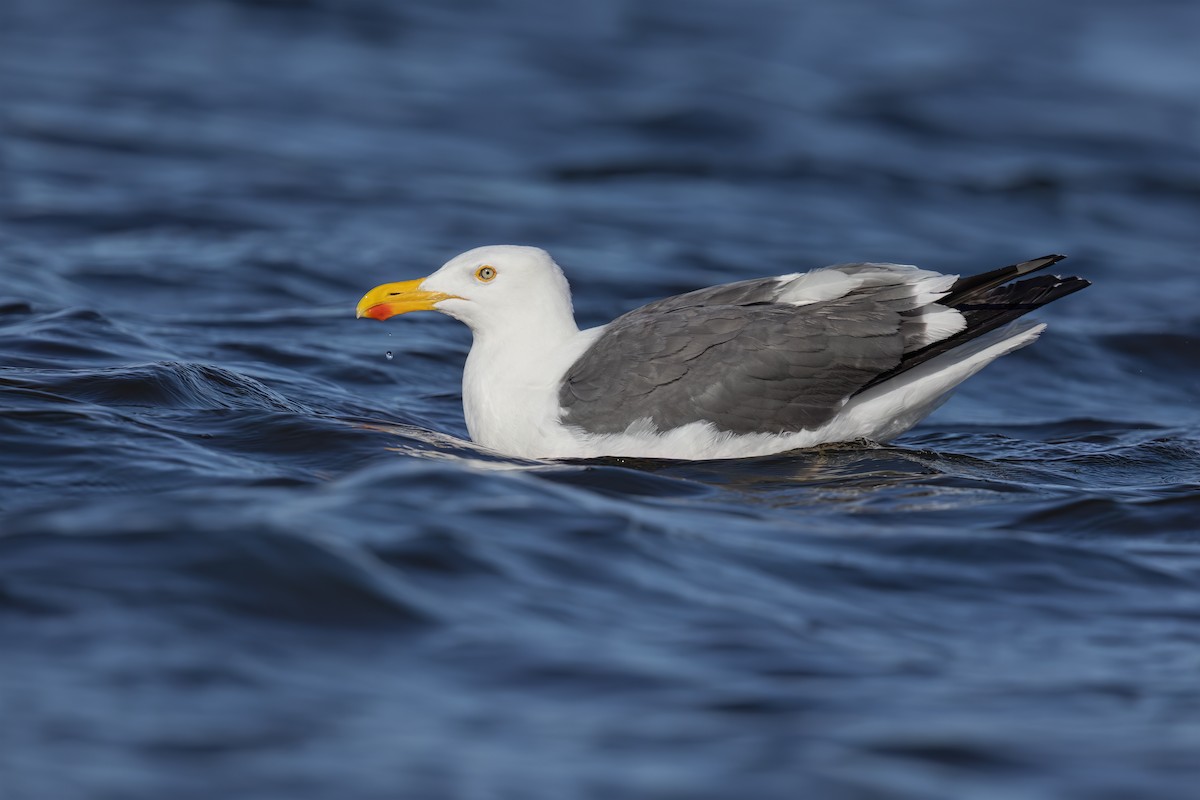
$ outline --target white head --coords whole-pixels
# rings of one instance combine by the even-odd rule
[[[556,327],[566,323],[575,328],[568,283],[560,268],[546,251],[535,247],[511,245],[490,245],[468,251],[452,259],[427,278],[378,286],[366,294],[358,304],[357,316],[385,320],[392,316],[418,310],[437,310],[466,323],[476,334],[491,330],[540,328],[542,322]]]

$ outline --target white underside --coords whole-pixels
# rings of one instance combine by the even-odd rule
[[[694,460],[736,458],[766,455],[831,443],[865,439],[884,443],[908,431],[947,399],[954,388],[999,357],[1032,343],[1045,328],[1043,323],[1018,323],[984,335],[852,398],[831,421],[816,430],[785,434],[735,434],[719,432],[710,423],[695,423],[665,432],[656,431],[648,419],[636,422],[620,434],[593,435],[560,423],[557,396],[558,383],[575,356],[593,341],[599,330],[585,331],[574,345],[563,349],[562,367],[542,373],[555,379],[520,386],[521,404],[509,407],[497,400],[496,387],[484,366],[473,370],[470,359],[464,379],[464,402],[473,440],[507,455],[535,458],[585,458],[613,456]],[[488,391],[478,391],[484,383],[491,384]],[[492,398],[485,404],[472,398]]]

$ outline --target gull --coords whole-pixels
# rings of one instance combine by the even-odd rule
[[[909,430],[948,399],[957,386],[997,358],[1032,343],[1046,326],[1017,318],[1091,284],[1077,277],[1028,276],[1065,258],[1052,254],[968,277],[890,263],[851,263],[703,288],[650,303],[600,326],[580,331],[575,321],[569,284],[561,268],[545,250],[529,246],[491,245],[464,252],[424,279],[376,286],[359,301],[356,317],[380,320],[418,310],[436,310],[466,324],[474,336],[461,381],[464,417],[472,441],[504,455],[538,459],[625,457],[698,460],[752,457],[853,440],[889,441]]]

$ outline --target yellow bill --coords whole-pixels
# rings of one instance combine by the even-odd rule
[[[356,307],[356,318],[368,317],[382,321],[393,316],[419,310],[435,310],[435,303],[455,297],[444,293],[422,290],[421,285],[424,279],[384,284],[376,287],[365,294]]]

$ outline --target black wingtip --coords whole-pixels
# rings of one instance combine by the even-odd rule
[[[1067,256],[1060,254],[1050,254],[1013,265],[1016,275],[1023,275],[1046,268],[1067,258]]]
[[[976,275],[961,278],[952,286],[948,295],[940,301],[951,307],[976,301],[993,289],[1015,279],[1023,277],[1046,268],[1067,258],[1062,254],[1050,254],[1041,257],[1010,265]]]
[[[1058,287],[1061,291],[1052,299],[1057,299],[1086,288],[1092,285],[1092,281],[1077,277],[1070,277],[1054,276],[1059,283]]]
[[[1064,255],[1052,254],[978,275],[961,279],[954,285],[950,294],[938,302],[957,309],[965,316],[967,328],[957,334],[905,355],[897,367],[878,376],[858,390],[857,394],[975,338],[998,328],[1042,306],[1088,287],[1092,282],[1082,278],[1051,275],[1023,277],[1065,259]]]

